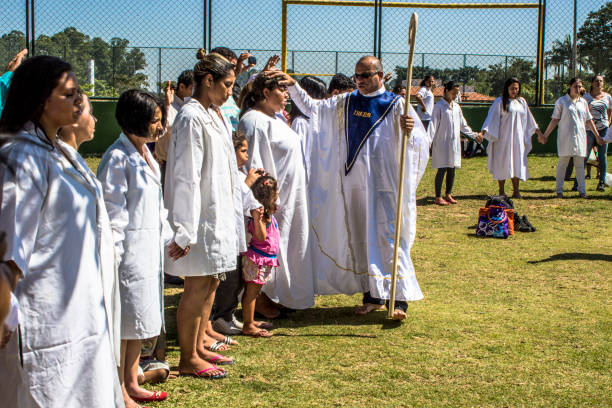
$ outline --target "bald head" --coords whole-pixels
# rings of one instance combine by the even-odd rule
[[[363,68],[367,70],[371,70],[379,72],[383,72],[383,67],[381,61],[377,58],[373,56],[364,56],[359,59],[359,60],[356,65],[356,67],[358,67]]]
[[[380,89],[383,85],[382,81],[383,77],[383,69],[382,64],[379,59],[373,56],[365,56],[360,58],[355,67],[355,82],[360,93],[364,95],[370,94]]]

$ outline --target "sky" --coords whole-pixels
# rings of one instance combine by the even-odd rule
[[[408,21],[413,10],[419,14],[419,27],[416,46],[416,64],[434,67],[459,67],[463,65],[484,67],[505,60],[504,55],[525,57],[535,61],[537,33],[537,9],[441,9],[383,8],[382,46],[384,67],[390,71],[395,65],[406,65]],[[157,80],[159,61],[157,47],[176,47],[162,50],[161,71],[162,80],[175,79],[179,72],[194,65],[196,49],[203,45],[204,0],[161,1],[157,0],[35,0],[35,22],[36,36],[42,34],[51,35],[71,25],[92,37],[97,36],[109,41],[112,37],[127,38],[133,46],[143,47],[148,63],[145,72],[153,85]],[[344,7],[288,5],[288,49],[297,51],[288,57],[288,67],[300,72],[320,74],[333,74],[337,67],[339,72],[351,73],[358,56],[373,52],[373,7]],[[262,67],[269,55],[281,49],[281,0],[212,0],[212,46],[224,45],[236,50],[267,50],[253,52]],[[572,32],[573,0],[547,0],[546,46]],[[14,30],[25,31],[24,0],[0,0],[0,34]],[[600,8],[607,0],[578,0],[577,19],[579,28],[589,12]],[[537,3],[539,0],[470,0],[434,1],[430,3]],[[503,55],[499,57],[481,56],[471,54]]]

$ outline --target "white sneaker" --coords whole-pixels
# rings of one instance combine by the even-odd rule
[[[234,316],[232,321],[227,321],[221,318],[216,319],[213,323],[213,329],[217,332],[227,335],[237,335],[242,333],[242,323],[238,322]]]

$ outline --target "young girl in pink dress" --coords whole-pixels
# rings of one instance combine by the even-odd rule
[[[277,182],[273,177],[265,175],[257,179],[251,187],[254,197],[264,206],[256,211],[253,218],[249,220],[248,227],[251,238],[247,251],[243,253],[242,262],[242,272],[245,283],[245,288],[242,300],[243,318],[243,334],[255,337],[269,337],[273,335],[267,329],[272,328],[271,324],[254,320],[255,302],[261,289],[274,269],[279,265],[277,257],[279,249],[279,233],[277,221],[273,215],[276,210],[276,202],[278,198]]]

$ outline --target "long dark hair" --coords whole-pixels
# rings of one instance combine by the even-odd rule
[[[278,191],[277,180],[267,174],[258,178],[253,184],[251,188],[253,195],[262,205],[264,209],[264,216],[267,220],[274,211],[276,204],[276,194]]]
[[[320,79],[314,76],[309,75],[302,78],[298,82],[300,86],[311,98],[316,99],[322,99],[326,98],[327,94],[325,83]],[[301,116],[308,118],[304,113],[300,111],[296,104],[292,104],[291,108],[290,117],[290,121],[292,121],[298,117]]]
[[[514,77],[510,77],[512,78],[507,79],[504,85],[502,97],[502,103],[503,109],[506,113],[508,111],[509,99],[510,99],[509,92],[509,88],[512,84],[517,83],[519,84],[519,90],[517,96],[518,97],[520,97],[521,91],[521,84],[518,78]]]
[[[431,74],[427,74],[421,81],[419,86],[422,87],[426,86],[426,81],[430,78],[435,79],[434,75]]]
[[[58,84],[60,79],[64,73],[71,72],[72,68],[70,64],[56,57],[48,56],[35,56],[24,61],[15,71],[9,88],[5,105],[0,118],[0,133],[16,133],[29,121],[38,124],[44,108],[44,104]]]

